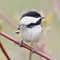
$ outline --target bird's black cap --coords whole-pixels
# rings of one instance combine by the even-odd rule
[[[26,17],[24,16],[29,16],[37,18],[42,16],[37,12],[35,11],[30,11],[28,12],[24,14],[23,14],[21,18]]]

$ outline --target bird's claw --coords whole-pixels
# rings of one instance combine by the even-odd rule
[[[34,47],[33,49],[32,47],[32,53],[36,52],[35,51]]]
[[[21,48],[23,44],[23,40],[22,40],[19,45],[20,45]]]

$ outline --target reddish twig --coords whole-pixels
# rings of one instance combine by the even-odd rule
[[[32,51],[29,51],[29,60],[32,60]],[[33,44],[33,43],[31,43],[30,45],[32,48]]]
[[[11,60],[9,56],[6,51],[1,42],[0,41],[0,45],[1,49],[6,57],[8,59],[6,60]]]
[[[20,46],[25,48],[31,51],[33,51],[33,48],[29,46],[24,43],[21,45],[19,41],[8,35],[3,32],[0,32],[0,35],[4,37],[13,42]],[[49,56],[47,55],[42,52],[38,51],[40,50],[34,49],[34,53],[35,53],[40,56],[48,60],[54,60]]]
[[[13,20],[8,17],[4,12],[0,10],[0,17],[3,21],[4,19],[4,23],[5,22],[15,30],[16,30],[17,26],[13,21]]]
[[[29,60],[32,60],[32,51],[30,51],[29,56]]]

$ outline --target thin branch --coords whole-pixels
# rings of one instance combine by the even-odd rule
[[[0,45],[1,49],[6,57],[8,59],[6,60],[11,60],[9,56],[6,51],[1,42],[0,41]]]
[[[6,14],[1,11],[0,12],[0,18],[4,20],[4,22],[5,22],[15,30],[16,30],[17,26],[12,20],[12,19],[9,18]]]
[[[29,46],[24,43],[21,45],[19,41],[8,35],[3,32],[0,31],[0,35],[4,37],[18,45],[27,49],[31,51],[33,51],[33,48]],[[49,56],[45,54],[44,53],[39,51],[40,50],[34,49],[34,53],[35,53],[40,56],[48,60],[55,60],[53,59]]]
[[[29,51],[29,60],[32,60],[32,51]],[[33,44],[33,43],[31,43],[30,45],[32,48]]]
[[[57,16],[59,21],[60,21],[60,5],[58,1],[59,0],[52,0],[52,4],[55,12]]]
[[[32,60],[32,51],[30,51],[29,56],[29,60]]]

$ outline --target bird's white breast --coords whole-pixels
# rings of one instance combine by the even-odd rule
[[[27,28],[27,29],[23,31],[21,29],[20,35],[21,33],[21,37],[24,41],[31,42],[37,42],[39,40],[40,34],[42,30],[41,25],[37,25],[39,26],[35,26],[34,28]]]

